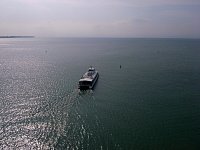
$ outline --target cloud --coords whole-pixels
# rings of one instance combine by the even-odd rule
[[[118,36],[122,37],[129,36],[127,37],[144,36],[162,36],[166,35],[179,36],[188,35],[197,37],[200,36],[198,29],[200,25],[200,0],[166,0],[168,1],[160,0],[0,0],[0,17],[1,21],[0,28],[0,34],[28,34],[42,36]]]

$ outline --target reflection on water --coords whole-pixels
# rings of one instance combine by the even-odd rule
[[[60,148],[65,147],[71,149],[75,148],[79,149],[83,146],[85,147],[92,140],[97,140],[93,138],[90,138],[94,136],[90,128],[87,124],[88,115],[89,114],[82,114],[82,109],[88,109],[88,104],[90,110],[96,108],[92,102],[95,98],[92,91],[87,91],[81,92],[76,88],[66,93],[62,80],[52,80],[52,78],[55,74],[54,66],[49,66],[46,64],[40,64],[40,62],[26,61],[26,63],[19,61],[21,62],[15,62],[6,66],[1,66],[8,70],[7,68],[12,67],[11,70],[2,73],[1,84],[1,148],[6,149],[15,149],[13,148],[26,149],[32,148],[39,149],[43,149]],[[95,126],[99,126],[99,122],[97,116],[92,124]]]
[[[95,131],[96,128],[103,128],[97,114],[94,101],[95,101],[94,91],[90,90],[84,91],[79,91],[74,84],[70,86],[71,82],[64,83],[64,76],[60,77],[54,65],[49,64],[44,61],[37,60],[33,57],[29,57],[21,60],[6,61],[2,62],[1,70],[1,115],[1,149],[13,149],[17,148],[22,149],[62,149],[63,147],[69,149],[81,149],[93,147],[102,147],[102,145],[99,146],[101,131]]]

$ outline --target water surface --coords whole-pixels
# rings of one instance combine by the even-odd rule
[[[199,142],[200,136],[200,96],[199,92],[200,82],[200,40],[190,39],[122,39],[118,38],[114,39],[110,38],[39,38],[27,39],[0,39],[0,149],[153,149],[198,149],[200,146]],[[100,72],[100,77],[94,90],[92,91],[80,92],[77,88],[77,81],[91,64]]]

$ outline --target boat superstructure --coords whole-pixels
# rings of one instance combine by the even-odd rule
[[[83,74],[83,75],[79,81],[79,89],[82,90],[93,89],[94,86],[97,80],[98,80],[99,74],[97,70],[95,70],[95,68],[91,66],[85,74]]]

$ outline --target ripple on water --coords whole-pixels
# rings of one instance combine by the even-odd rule
[[[55,143],[56,143],[57,139],[62,133],[67,122],[68,112],[72,102],[72,100],[66,101],[62,98],[66,96],[61,93],[64,93],[64,89],[59,91],[58,92],[57,87],[59,90],[59,81],[56,79],[51,80],[54,73],[55,73],[55,69],[53,65],[46,64],[42,61],[35,60],[31,57],[30,59],[20,59],[12,61],[6,60],[1,63],[0,70],[1,68],[0,74],[1,76],[0,81],[1,85],[0,90],[1,94],[0,101],[0,144],[0,149],[14,149],[12,148],[26,149],[32,148],[39,149],[47,149],[52,148]],[[64,96],[59,97],[60,94]]]
[[[29,64],[25,64],[24,68],[18,68],[18,64],[9,64],[15,66],[15,71],[11,69],[7,72],[3,73],[3,78],[0,82],[4,85],[1,89],[1,114],[0,112],[1,120],[1,125],[0,134],[1,144],[0,148],[5,149],[11,149],[15,148],[22,149],[60,149],[64,148],[73,149],[89,149],[93,147],[100,148],[106,148],[106,144],[102,138],[105,129],[101,123],[99,116],[96,110],[97,106],[95,102],[95,93],[92,91],[79,92],[79,90],[73,87],[72,82],[65,83],[62,76],[59,81],[54,66],[45,64],[41,65],[35,64],[31,60]],[[26,65],[30,65],[35,72],[29,74],[30,68],[26,70]],[[21,71],[17,73],[14,73],[16,71]]]

